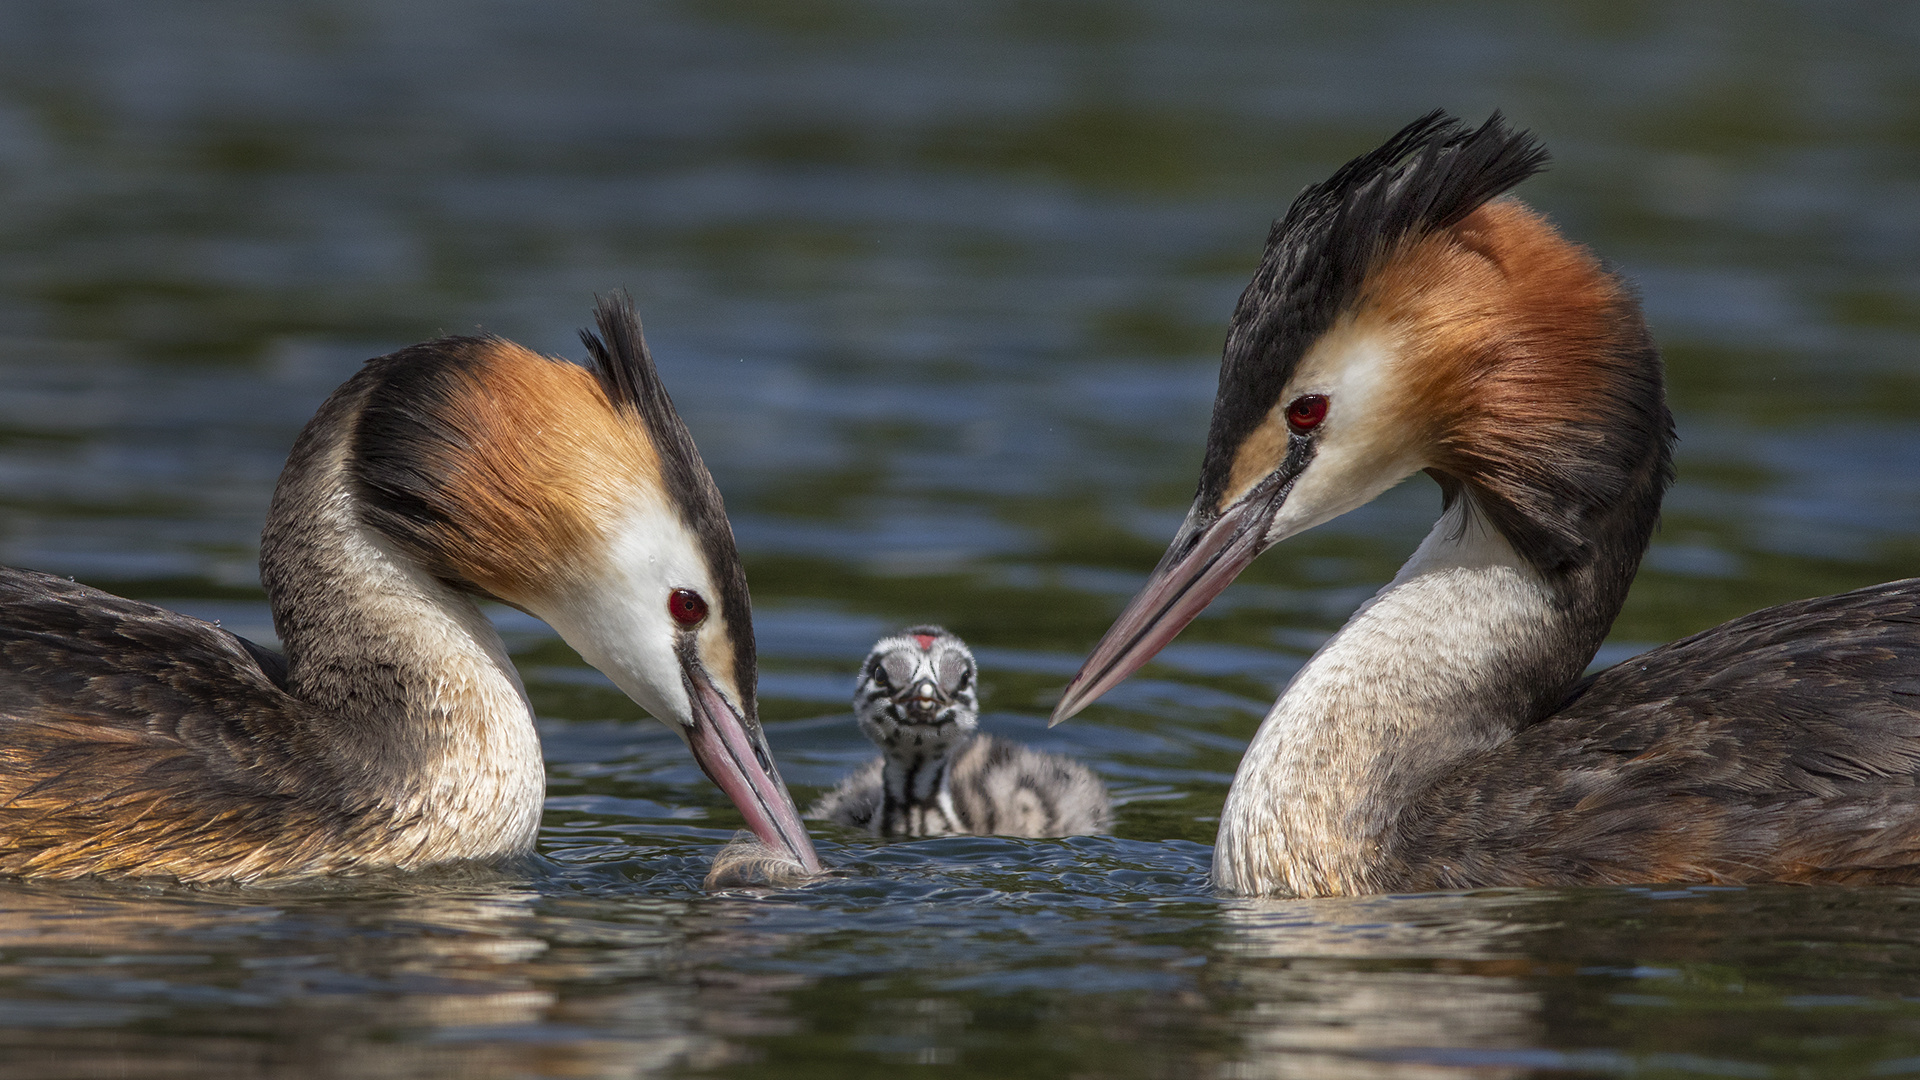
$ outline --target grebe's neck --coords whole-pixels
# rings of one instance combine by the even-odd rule
[[[1223,811],[1214,865],[1216,885],[1227,893],[1317,895],[1375,891],[1367,877],[1393,857],[1392,826],[1417,795],[1466,756],[1489,749],[1557,704],[1597,649],[1619,605],[1611,596],[1594,605],[1589,574],[1558,575],[1550,582],[1460,492],[1400,573],[1311,658],[1272,708],[1243,757]],[[1588,595],[1568,596],[1584,584]]]
[[[879,835],[906,834],[923,836],[964,831],[951,794],[949,765],[969,736],[953,739],[936,739],[931,746],[902,747],[888,751],[882,773],[882,801],[877,819]]]
[[[327,730],[309,744],[327,759],[313,763],[343,786],[342,797],[392,813],[393,832],[383,843],[400,866],[530,851],[543,805],[546,776],[530,703],[497,633],[469,596],[436,579],[362,522],[346,463],[358,395],[340,394],[331,400],[297,443],[276,492],[262,541],[262,574],[288,663],[289,690],[314,707]]]

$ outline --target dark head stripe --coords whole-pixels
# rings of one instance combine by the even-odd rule
[[[437,577],[465,590],[485,594],[485,590],[462,574],[444,558],[445,535],[457,531],[459,518],[445,480],[470,438],[460,423],[458,402],[491,353],[506,343],[491,337],[448,337],[422,343],[368,361],[351,382],[367,386],[353,426],[346,467],[359,498],[362,518]]]

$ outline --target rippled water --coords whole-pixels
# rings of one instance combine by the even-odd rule
[[[1290,194],[1431,107],[1507,113],[1545,138],[1558,164],[1523,193],[1636,281],[1670,362],[1683,443],[1665,525],[1605,656],[1615,658],[1769,603],[1912,574],[1920,565],[1920,23],[1908,6],[1816,3],[1319,4],[1000,0],[946,6],[877,0],[685,0],[675,3],[71,2],[0,5],[0,556],[272,636],[252,560],[270,487],[298,425],[362,359],[443,331],[491,330],[569,356],[595,290],[632,289],[667,378],[727,496],[753,585],[770,737],[803,802],[869,755],[845,711],[854,669],[876,635],[910,622],[941,621],[972,640],[985,669],[988,730],[1081,757],[1122,797],[1114,838],[820,842],[837,876],[792,892],[702,894],[699,878],[739,820],[672,738],[531,619],[499,614],[539,710],[553,779],[539,862],[498,872],[247,891],[0,884],[0,1076],[890,1076],[920,1065],[977,1077],[1895,1076],[1920,1073],[1920,893],[1888,889],[1597,889],[1255,903],[1215,899],[1204,882],[1215,819],[1239,751],[1277,687],[1414,546],[1436,508],[1426,480],[1269,554],[1157,663],[1071,725],[1043,727],[1052,697],[1154,561],[1190,496],[1225,316]]]

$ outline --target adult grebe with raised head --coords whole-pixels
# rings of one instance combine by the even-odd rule
[[[261,571],[285,658],[196,619],[29,570],[0,570],[0,873],[45,877],[162,875],[188,881],[247,880],[496,859],[533,850],[546,778],[531,705],[501,641],[475,600],[493,598],[538,616],[650,713],[676,731],[766,844],[816,871],[820,865],[757,722],[755,653],[747,588],[721,498],[659,379],[629,302],[606,299],[597,308],[598,336],[583,331],[592,371],[492,337],[447,337],[372,360],[327,400],[296,441],[273,498],[262,540]]]
[[[1920,581],[1898,582],[1760,611],[1581,679],[1624,601],[1671,479],[1672,430],[1660,360],[1629,287],[1505,192],[1545,164],[1544,150],[1495,116],[1476,131],[1435,112],[1303,192],[1275,228],[1230,324],[1196,501],[1159,566],[1096,648],[1054,712],[1056,721],[1073,715],[1152,657],[1266,547],[1361,505],[1421,469],[1440,482],[1443,514],[1400,573],[1306,663],[1267,715],[1243,758],[1224,807],[1213,866],[1216,885],[1228,893],[1308,896],[1489,886],[1656,882],[1917,882],[1920,866]]]

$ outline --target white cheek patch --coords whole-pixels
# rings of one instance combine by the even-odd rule
[[[1326,419],[1314,434],[1314,454],[1285,500],[1268,531],[1269,543],[1297,534],[1365,504],[1427,465],[1421,448],[1409,436],[1395,392],[1401,378],[1396,370],[1402,359],[1398,341],[1385,329],[1347,323],[1322,338],[1304,357],[1276,407],[1277,411],[1304,394],[1325,394],[1330,401]]]
[[[606,552],[596,571],[581,574],[566,595],[554,598],[551,611],[535,611],[571,646],[652,715],[670,726],[691,724],[692,710],[674,647],[680,630],[668,611],[668,597],[674,588],[695,588],[710,604],[709,626],[718,621],[719,597],[702,556],[699,541],[672,510],[657,501],[641,498],[608,532]]]

